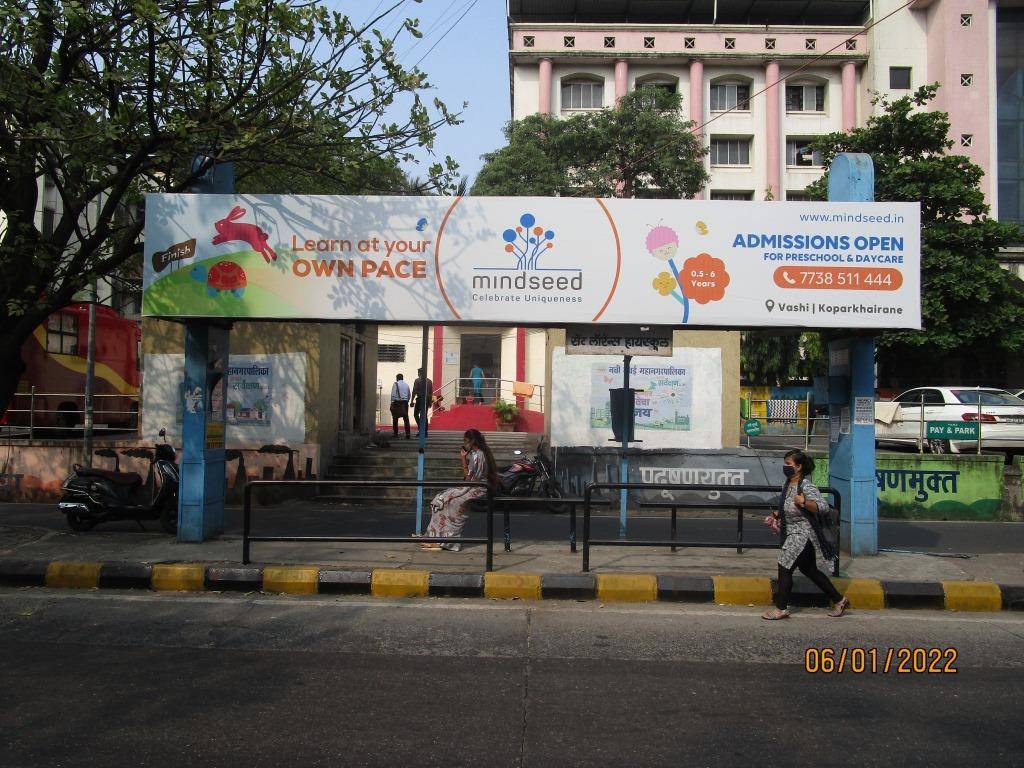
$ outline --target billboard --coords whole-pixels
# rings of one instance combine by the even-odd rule
[[[735,328],[768,327],[920,328],[920,257],[919,204],[702,201],[567,198],[151,195],[147,196],[143,315],[161,317],[362,320],[410,322],[533,324],[603,323]]]

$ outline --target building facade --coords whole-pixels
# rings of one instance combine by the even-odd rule
[[[1024,223],[1024,38],[1024,9],[1018,3],[971,0],[833,0],[809,3],[786,0],[710,0],[676,4],[649,0],[509,0],[508,15],[513,119],[536,113],[560,115],[606,107],[631,90],[647,87],[667,88],[682,96],[682,119],[693,120],[709,151],[705,160],[711,179],[701,196],[709,199],[798,200],[823,170],[820,158],[806,148],[816,136],[861,126],[876,109],[875,97],[898,98],[929,82],[941,83],[937,99],[928,107],[949,112],[954,151],[965,155],[985,170],[984,191],[994,213],[1003,219]]]

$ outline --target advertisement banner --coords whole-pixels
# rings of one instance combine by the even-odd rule
[[[733,327],[920,328],[920,211],[918,203],[839,203],[555,198],[178,195],[147,195],[143,315],[159,317],[367,320],[394,322],[493,323],[549,325],[584,323]]]

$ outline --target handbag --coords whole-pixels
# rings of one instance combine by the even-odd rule
[[[397,418],[407,417],[408,413],[408,401],[402,400],[391,401],[390,407],[390,411],[394,419]]]

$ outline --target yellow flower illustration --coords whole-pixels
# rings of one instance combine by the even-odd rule
[[[696,223],[696,228],[699,234],[704,235],[708,235],[709,229],[706,223],[702,221],[698,220]]]
[[[676,286],[676,281],[669,272],[662,272],[652,281],[653,288],[658,291],[661,295],[666,296],[672,293]]]

